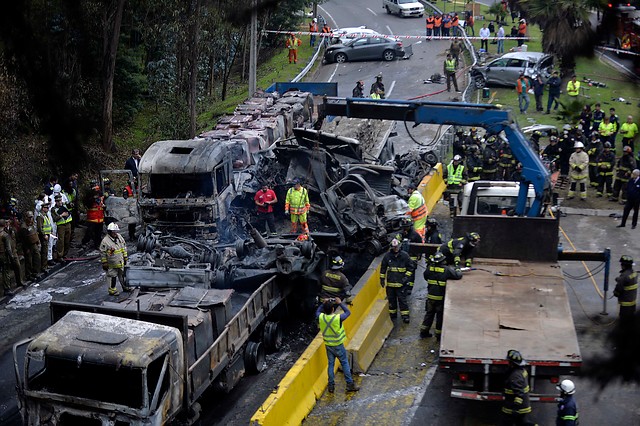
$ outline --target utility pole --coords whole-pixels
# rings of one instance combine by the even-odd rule
[[[249,70],[249,97],[253,96],[257,89],[257,0],[252,0],[252,8],[250,28],[250,47]]]

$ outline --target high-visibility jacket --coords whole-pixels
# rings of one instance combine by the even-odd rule
[[[385,255],[381,263],[380,272],[380,279],[385,280],[388,287],[401,287],[409,282],[413,274],[413,262],[405,251],[400,250],[397,253],[390,251]]]
[[[637,273],[630,268],[628,268],[621,271],[620,274],[616,279],[616,285],[614,290],[614,294],[618,299],[619,306],[636,306],[637,292],[638,290]]]
[[[452,60],[446,59],[445,62],[445,69],[447,73],[455,73],[455,69],[456,65],[455,63],[455,59],[450,59]]]
[[[104,237],[99,247],[99,250],[101,254],[101,263],[108,266],[111,269],[122,269],[127,261],[128,259],[128,255],[124,238],[119,234],[115,234],[115,238],[110,235]]]
[[[518,94],[527,93],[527,92],[530,88],[529,80],[526,78],[519,78],[516,83],[516,90]]]
[[[318,28],[317,23],[313,22],[312,21],[309,25],[309,32],[318,32]]]
[[[598,127],[598,131],[601,136],[607,137],[613,135],[615,132],[615,124],[610,122],[608,123],[602,122]]]
[[[104,205],[101,198],[94,201],[93,205],[87,209],[87,222],[98,223],[104,223]]]
[[[442,23],[442,17],[435,17],[434,20],[434,26],[437,28],[441,27]]]
[[[428,17],[426,20],[426,28],[428,29],[432,29],[434,28],[435,20],[433,17]]]
[[[429,264],[424,273],[424,278],[427,282],[428,286],[428,299],[439,301],[444,300],[446,289],[447,280],[450,279],[458,280],[462,278],[462,272],[457,268],[455,269],[450,266],[430,263]]]
[[[321,313],[318,318],[319,323],[319,327],[322,333],[325,345],[330,346],[340,346],[346,339],[346,334],[340,318],[340,314],[327,314]]]
[[[304,187],[301,187],[300,190],[296,190],[294,186],[288,190],[286,197],[285,204],[285,210],[287,210],[292,214],[297,214],[299,215],[307,213],[310,207],[308,192]]]
[[[415,189],[409,198],[408,204],[410,211],[411,216],[415,226],[418,230],[426,225],[426,218],[428,213],[424,198],[420,192]],[[418,226],[419,221],[423,226]]]
[[[531,408],[529,394],[528,372],[523,367],[516,367],[509,372],[504,389],[504,404],[501,411],[506,414],[524,414],[531,413]]]
[[[518,36],[525,36],[526,34],[527,24],[523,23],[520,23],[518,29]]]
[[[52,216],[56,223],[56,225],[64,225],[68,223],[72,222],[72,216],[70,212],[65,205],[59,206],[61,207],[55,206],[52,210]],[[65,218],[61,216],[65,211],[69,215]]]
[[[638,132],[638,127],[636,123],[630,123],[624,122],[620,127],[620,133],[622,134],[623,138],[634,138],[635,136]]]
[[[52,232],[52,223],[51,219],[48,214],[40,214],[37,219],[37,223],[38,231],[42,239],[44,239],[45,235],[50,235]]]
[[[588,178],[588,168],[589,158],[587,153],[583,151],[572,153],[569,159],[570,171],[570,178],[576,180],[580,180]]]
[[[456,168],[453,163],[454,162],[450,162],[447,166],[447,185],[460,185],[464,183],[464,179],[463,174],[464,170],[464,166],[460,163]]]
[[[452,25],[451,20],[452,19],[446,18],[448,19],[443,19],[443,24],[444,28],[451,28]]]
[[[576,80],[577,81],[570,80],[567,85],[567,94],[570,96],[578,96],[580,87],[580,82]]]
[[[380,95],[374,92],[370,94],[371,99],[381,99]]]
[[[458,27],[459,25],[459,18],[456,16],[454,16],[451,21],[451,22],[452,27]]]
[[[301,43],[300,39],[296,38],[298,37],[294,37],[292,38],[288,38],[286,42],[286,47],[291,50],[296,50]]]

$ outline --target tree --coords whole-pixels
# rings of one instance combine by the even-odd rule
[[[538,24],[543,32],[542,43],[543,51],[556,54],[560,60],[562,75],[570,75],[575,67],[577,56],[592,56],[595,42],[595,31],[591,28],[590,19],[591,10],[594,5],[594,0],[557,0],[553,1],[543,0],[520,0],[519,5],[529,18],[530,23]]]

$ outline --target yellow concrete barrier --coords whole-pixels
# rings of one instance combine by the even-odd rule
[[[327,360],[322,336],[319,332],[312,342],[281,381],[276,391],[267,398],[251,418],[251,424],[268,426],[299,425],[311,411],[327,385]],[[351,348],[351,356],[359,371],[368,368],[391,330],[385,291],[379,285],[379,268],[383,256],[378,256],[372,263],[353,289],[354,298],[350,316],[344,323],[347,339],[346,346]],[[446,186],[442,177],[442,165],[438,164],[421,182],[419,188],[430,212],[440,198]]]

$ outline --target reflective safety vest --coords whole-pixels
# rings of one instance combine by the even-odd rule
[[[318,30],[317,24],[313,22],[309,24],[309,32],[317,32]]]
[[[567,94],[570,96],[578,96],[580,87],[580,82],[576,80],[575,84],[572,80],[568,82],[567,87]]]
[[[447,283],[446,279],[442,279],[445,275],[445,268],[441,266],[430,265],[426,271],[425,276],[430,276],[427,280],[428,288],[428,299],[440,301],[444,300],[445,292]]]
[[[102,203],[94,202],[93,206],[87,209],[87,221],[94,223],[104,223],[104,207]]]
[[[300,44],[300,40],[299,39],[294,37],[292,40],[291,38],[287,39],[286,47],[287,46],[290,50],[294,50],[297,49]]]
[[[411,216],[414,222],[415,222],[426,217],[428,213],[424,198],[419,191],[415,190],[411,195],[408,201]]]
[[[65,218],[61,217],[56,221],[56,225],[64,225],[72,222],[72,216],[67,208],[63,204],[63,206],[54,208],[55,211],[58,216],[65,212],[69,213],[69,215]]]
[[[445,67],[446,71],[451,73],[455,72],[455,59],[451,59],[451,60],[446,59],[445,62]]]
[[[371,93],[370,97],[373,99],[381,99],[380,95],[374,92],[375,93]]]
[[[454,169],[453,161],[447,165],[447,185],[458,185],[462,184],[463,180],[463,173],[464,167],[460,164]]]
[[[44,235],[48,235],[52,233],[52,224],[51,220],[48,215],[49,214],[42,214],[42,221],[43,219],[42,226],[42,232]]]
[[[302,186],[300,190],[296,190],[294,186],[288,190],[286,197],[285,204],[285,210],[289,210],[291,214],[295,214],[299,215],[307,213],[309,206],[309,199],[307,190]]]
[[[614,132],[615,134],[615,124],[610,122],[611,123],[607,123],[603,122],[598,126],[598,130],[601,136],[606,136],[604,137],[611,136]]]
[[[434,26],[438,28],[442,25],[442,19],[441,17],[437,17],[435,18],[434,19]]]
[[[346,340],[346,334],[344,328],[340,320],[340,314],[328,314],[321,313],[318,318],[319,322],[319,327],[322,333],[325,345],[330,346],[339,346]]]
[[[426,19],[426,28],[428,29],[432,29],[434,28],[435,20],[433,17]]]

